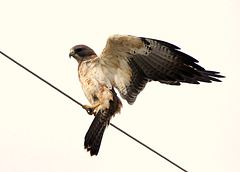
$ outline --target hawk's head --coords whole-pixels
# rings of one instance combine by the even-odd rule
[[[80,62],[94,58],[97,56],[95,52],[92,49],[85,45],[77,45],[73,47],[70,50],[69,57],[74,57],[80,64]]]

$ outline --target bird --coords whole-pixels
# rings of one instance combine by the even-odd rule
[[[172,85],[181,85],[181,83],[198,84],[201,82],[211,83],[212,81],[221,82],[220,78],[225,78],[218,72],[204,69],[203,67],[196,63],[200,62],[184,52],[180,51],[180,48],[170,43],[156,39],[144,37],[140,37],[129,35],[114,34],[108,37],[106,44],[102,52],[98,55],[89,47],[83,44],[76,45],[70,49],[69,57],[73,57],[78,63],[78,76],[84,93],[91,105],[85,105],[95,116],[85,136],[84,143],[84,148],[89,151],[91,156],[98,155],[101,143],[105,129],[109,124],[112,117],[119,113],[122,107],[122,103],[115,90],[116,89],[119,93],[121,97],[131,105],[134,103],[138,95],[144,88],[148,82],[157,81],[163,84]]]

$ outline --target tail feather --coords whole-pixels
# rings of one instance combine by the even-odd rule
[[[99,111],[95,117],[90,127],[87,132],[85,137],[84,148],[88,150],[86,151],[90,151],[91,156],[96,155],[98,154],[100,147],[102,138],[107,125],[108,125],[108,122],[105,122],[101,121],[100,116],[101,118],[101,111]]]
[[[117,96],[117,95],[113,88],[111,91],[113,95],[113,100],[110,100],[109,102],[110,104],[109,109],[100,109],[97,113],[87,133],[86,133],[84,145],[85,149],[87,149],[87,151],[90,151],[91,156],[93,155],[97,155],[99,151],[103,135],[106,128],[109,124],[110,120],[115,114],[120,112],[120,107],[121,109],[122,104],[120,100]]]

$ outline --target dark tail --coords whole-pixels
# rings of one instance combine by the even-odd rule
[[[102,110],[102,109],[99,110],[94,119],[86,134],[85,139],[84,146],[87,151],[90,151],[91,156],[99,154],[98,153],[100,148],[101,142],[106,126],[108,126],[111,118],[113,116],[117,113],[120,112],[120,107],[121,109],[122,104],[120,100],[114,90],[112,88],[113,100],[110,100],[110,104],[109,109]]]
[[[87,132],[85,137],[84,148],[88,150],[86,151],[90,151],[91,156],[96,155],[98,154],[101,143],[102,138],[106,127],[108,125],[109,121],[105,122],[104,120],[104,123],[101,119],[102,114],[101,110],[100,110],[95,117],[92,123]]]

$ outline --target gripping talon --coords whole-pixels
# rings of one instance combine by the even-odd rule
[[[94,114],[95,115],[96,114],[95,110],[100,104],[100,102],[97,103],[92,106],[87,105],[83,105],[87,108],[87,113],[90,115]]]
[[[94,109],[91,108],[87,108],[87,112],[89,115],[93,115],[94,114],[95,115]]]

